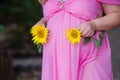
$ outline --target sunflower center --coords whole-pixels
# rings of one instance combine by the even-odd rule
[[[77,38],[78,37],[78,33],[76,31],[72,31],[71,35],[73,38]]]
[[[43,38],[45,35],[43,30],[41,30],[37,32],[37,35],[40,37],[38,38]]]

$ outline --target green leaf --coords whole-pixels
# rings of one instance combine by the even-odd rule
[[[4,26],[2,25],[0,25],[0,32],[3,32],[4,30]]]
[[[101,45],[103,40],[105,36],[104,32],[102,31],[103,32],[99,35],[100,41],[100,45]]]
[[[84,40],[84,44],[85,44],[91,41],[91,37],[86,37]]]
[[[38,52],[41,53],[42,53],[42,45],[40,44],[38,45],[37,46]]]
[[[105,36],[103,30],[102,32],[99,36],[99,38],[103,40],[103,39]]]
[[[94,37],[94,42],[97,47],[97,49],[100,45],[100,41],[99,41],[95,38]]]

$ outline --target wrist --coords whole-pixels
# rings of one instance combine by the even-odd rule
[[[90,23],[93,30],[96,31],[97,29],[95,24],[92,20]]]
[[[45,17],[43,17],[44,22],[46,23],[47,21]]]

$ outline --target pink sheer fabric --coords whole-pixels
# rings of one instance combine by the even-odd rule
[[[111,54],[107,33],[105,33],[105,39],[103,40],[103,44],[98,48],[95,46],[93,38],[95,37],[98,39],[99,39],[99,35],[101,32],[102,31],[97,31],[96,35],[92,38],[91,42],[90,42],[87,44],[83,44],[84,39],[83,37],[80,44],[73,45],[65,38],[65,34],[66,30],[72,27],[76,27],[76,28],[80,27],[81,23],[92,20],[98,18],[101,13],[101,6],[100,2],[105,1],[109,3],[114,3],[118,4],[120,2],[116,0],[91,0],[69,0],[63,4],[61,6],[58,1],[59,0],[48,0],[44,6],[43,5],[44,16],[47,20],[47,27],[49,30],[49,37],[46,44],[44,45],[43,52],[42,72],[42,80],[113,80],[111,62]]]
[[[86,1],[81,0],[83,1],[75,0],[69,0],[66,2],[64,4],[62,8],[59,8],[58,1],[56,0],[48,0],[46,4],[45,6],[44,4],[44,16],[45,16],[47,20],[54,15],[59,12],[64,11],[76,17],[80,18],[84,20],[90,20],[96,18],[100,13],[101,7],[99,3],[93,0],[92,1],[86,0],[88,1],[84,0]]]

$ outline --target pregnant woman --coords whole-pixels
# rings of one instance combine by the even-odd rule
[[[49,31],[49,37],[46,44],[44,45],[43,50],[42,75],[42,80],[113,80],[113,77],[111,63],[111,52],[109,44],[108,37],[106,31],[111,29],[115,27],[120,24],[120,0],[46,0],[40,0],[38,1],[42,4],[44,16],[37,24],[41,25],[42,24],[47,24],[47,27]],[[82,35],[81,42],[78,44],[71,44],[65,37],[66,30],[72,28],[72,27],[76,28],[80,30]],[[100,40],[100,35],[101,35],[104,30],[104,37],[100,46],[98,48],[96,45],[94,39]],[[91,41],[84,45],[84,41],[86,37],[91,37]]]

